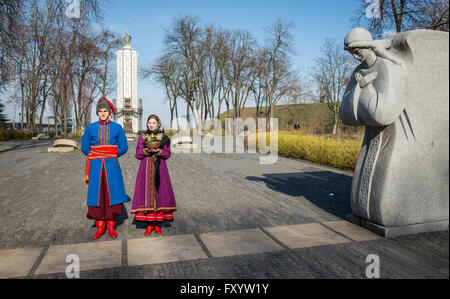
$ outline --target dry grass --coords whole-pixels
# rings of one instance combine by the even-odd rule
[[[345,169],[354,169],[355,167],[362,143],[362,138],[357,139],[345,138],[331,138],[316,136],[305,134],[300,131],[278,131],[278,153],[280,156],[291,157],[305,160],[324,165]],[[257,136],[249,136],[248,142],[250,146],[256,146],[258,150],[258,143]],[[266,144],[270,146],[270,133],[266,134]]]

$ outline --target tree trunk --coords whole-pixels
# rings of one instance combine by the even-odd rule
[[[177,133],[179,130],[179,122],[178,111],[176,101],[175,103],[175,113],[177,124]]]
[[[189,102],[186,102],[186,107],[187,105],[186,110],[186,119],[188,124],[190,124],[190,112],[189,108],[190,108]]]
[[[338,121],[337,112],[335,108],[334,115],[334,120],[333,133],[331,134],[336,135],[337,131],[337,125]]]
[[[21,96],[21,126],[20,124],[21,130],[23,130],[23,126],[24,114],[24,101],[23,86],[21,86],[21,91],[22,89]]]
[[[64,137],[67,137],[67,111],[66,107],[67,97],[67,92],[65,87],[65,91],[63,95],[66,98],[64,99],[63,100],[63,119],[64,123],[63,134]]]
[[[45,111],[46,99],[47,98],[45,95],[44,97],[41,110],[40,117],[39,128],[39,132],[42,132],[43,119],[44,111]]]

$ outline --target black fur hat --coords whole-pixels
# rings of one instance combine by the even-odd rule
[[[110,113],[111,114],[115,112],[115,108],[114,108],[113,104],[104,97],[101,97],[98,101],[96,109],[97,114],[99,110],[102,109],[107,109]]]

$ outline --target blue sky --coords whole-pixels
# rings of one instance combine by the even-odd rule
[[[128,30],[133,39],[131,45],[139,54],[138,62],[140,67],[152,64],[161,53],[164,29],[170,27],[172,19],[182,14],[190,14],[198,17],[202,25],[206,26],[211,24],[229,29],[245,29],[250,31],[261,43],[264,39],[264,28],[270,25],[275,18],[279,17],[294,22],[295,27],[291,32],[294,38],[294,50],[296,54],[293,58],[294,68],[300,71],[303,78],[308,78],[308,69],[312,66],[314,58],[320,56],[320,49],[326,37],[331,37],[343,42],[345,36],[352,27],[351,19],[361,2],[357,0],[269,0],[228,0],[222,1],[206,0],[110,0],[106,6],[105,17],[102,26],[112,30],[121,36]],[[164,103],[165,96],[162,88],[139,79],[138,86],[138,95],[144,102],[144,120],[150,114],[155,113],[161,117],[164,127],[168,127],[170,119],[169,105]],[[8,116],[12,118],[12,105],[8,105]],[[116,98],[115,90],[108,98]],[[178,111],[185,111],[182,105]]]
[[[151,63],[161,53],[164,29],[169,27],[173,18],[181,14],[191,14],[198,17],[205,26],[212,24],[230,29],[246,29],[253,33],[261,42],[264,37],[264,28],[270,25],[277,16],[294,22],[295,27],[292,31],[295,41],[295,48],[297,55],[294,60],[297,66],[302,67],[311,65],[311,58],[318,55],[319,48],[326,37],[335,37],[342,41],[352,26],[350,18],[359,5],[358,0],[317,0],[313,1],[297,0],[282,0],[278,1],[256,0],[229,0],[225,1],[205,0],[168,0],[164,1],[154,0],[109,0],[105,17],[104,25],[118,33],[124,33],[127,28],[133,37],[132,47],[140,52],[140,60],[142,64]]]
[[[354,0],[269,0],[228,0],[224,1],[208,0],[168,0],[164,1],[156,0],[110,0],[107,9],[104,22],[105,26],[122,35],[127,29],[133,38],[131,46],[139,53],[139,67],[146,66],[154,62],[161,53],[164,29],[170,27],[172,20],[182,14],[190,14],[198,17],[204,26],[211,24],[229,29],[247,29],[262,43],[264,39],[264,28],[270,25],[275,18],[279,17],[294,22],[295,26],[293,30],[295,56],[293,58],[294,66],[306,79],[308,70],[312,65],[314,57],[320,56],[320,49],[326,37],[333,37],[342,42],[352,26],[351,18],[360,5],[360,1]],[[140,79],[138,83],[138,92],[144,103],[144,119],[150,114],[154,113],[160,116],[165,127],[169,126],[170,116],[168,103],[164,104],[165,95],[162,89],[158,87]],[[178,111],[185,111],[182,105]],[[111,94],[110,98],[116,98],[115,94]]]

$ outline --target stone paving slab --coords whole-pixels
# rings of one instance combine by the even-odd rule
[[[239,255],[256,253],[272,251],[283,250],[283,248],[277,244],[263,232],[259,229],[250,229],[246,230],[242,230],[219,232],[200,234],[200,237],[210,252],[213,257],[219,257]]]
[[[66,261],[67,256],[71,254],[75,254],[79,256],[80,266],[80,271],[118,267],[122,266],[122,240],[116,240],[114,241],[96,242],[77,244],[62,245],[50,246],[38,268],[35,273],[36,275],[40,274],[57,273],[65,272],[67,267],[71,263]]]
[[[354,224],[347,221],[333,221],[331,222],[324,222],[323,224],[348,237],[356,241],[365,241],[381,239],[382,237],[374,233]]]
[[[448,244],[448,236],[441,232],[424,236],[414,245],[419,247],[412,251],[400,245],[414,240],[415,236],[404,237],[396,241],[382,238],[360,242],[345,241],[344,243],[328,242],[321,242],[320,246],[311,242],[308,247],[300,247],[290,250],[274,250],[269,245],[258,252],[249,251],[218,257],[208,258],[194,235],[162,236],[154,236],[142,239],[127,240],[127,249],[123,256],[128,262],[125,267],[123,263],[115,266],[102,256],[97,261],[97,267],[81,267],[83,278],[225,278],[247,277],[305,278],[364,278],[366,264],[365,259],[368,254],[376,254],[380,256],[383,264],[383,277],[437,278],[448,277],[448,251],[437,245],[443,242]],[[41,254],[42,248],[0,250],[0,273],[3,269],[3,278],[26,277],[37,258]],[[47,251],[45,256],[54,254],[56,247],[72,248],[62,253],[59,249],[59,256],[53,267],[60,267],[55,271],[45,271],[39,270],[33,275],[42,278],[66,278],[64,273],[68,263],[60,263],[69,252],[80,254],[80,246],[86,248],[82,243],[73,245],[53,246]],[[291,225],[290,229],[283,227],[264,228],[285,243],[290,238],[298,241],[299,228],[293,229]],[[253,268],[252,263],[246,262],[245,271],[241,272],[239,264],[258,255],[280,258],[266,260],[259,269]],[[257,229],[244,232],[231,231],[207,234],[205,235],[239,235],[247,242],[253,242],[251,235],[262,232]],[[29,258],[28,266],[16,273],[6,272],[17,262],[17,256],[23,259]],[[198,260],[207,262],[199,262],[206,268],[197,270],[200,276],[194,275],[191,268],[194,264],[187,265]],[[310,226],[309,231],[329,230],[320,223],[301,225],[301,227]],[[223,240],[229,248],[236,247],[236,237]],[[227,268],[230,261],[222,258],[232,258],[235,264],[233,270]],[[87,247],[103,245],[109,242],[91,242]],[[26,254],[28,250],[35,250],[34,258]],[[213,251],[215,246],[208,245],[204,250]],[[37,269],[42,269],[46,259],[42,259],[41,266]],[[276,230],[282,230],[285,236],[281,236]],[[87,261],[81,256],[81,266]],[[297,256],[300,252],[307,255],[303,257]],[[427,251],[423,252],[422,246],[428,247]],[[447,257],[442,264],[442,255]],[[294,274],[292,266],[298,268]],[[116,245],[117,255],[121,254]],[[286,244],[278,243],[285,248]],[[275,271],[270,270],[273,264]],[[236,275],[231,275],[234,270]],[[236,259],[242,261],[236,263]],[[441,239],[447,237],[446,241]]]
[[[318,223],[311,223],[307,224],[293,225],[274,227],[265,227],[264,229],[268,231],[272,235],[291,249],[300,248],[339,244],[351,242],[350,240],[335,233]]]
[[[197,259],[208,258],[197,241],[194,235],[178,235],[174,236],[154,237],[147,238],[128,240],[127,244],[128,266],[134,266],[165,263],[187,260],[193,260]]]
[[[380,258],[380,279],[403,279],[432,278],[449,279],[448,260],[448,231],[398,237],[394,239],[385,239],[362,242],[353,242],[334,245],[250,254],[217,258],[190,260],[169,263],[86,271],[80,273],[81,279],[134,279],[138,278],[149,279],[272,279],[309,279],[313,278],[326,279],[366,279],[366,257],[370,254],[377,254]],[[39,279],[66,279],[65,273],[32,276]]]
[[[27,276],[33,266],[42,252],[43,248],[39,247],[40,248],[28,248],[18,249],[4,250],[0,251],[0,279],[7,278],[23,277]]]

